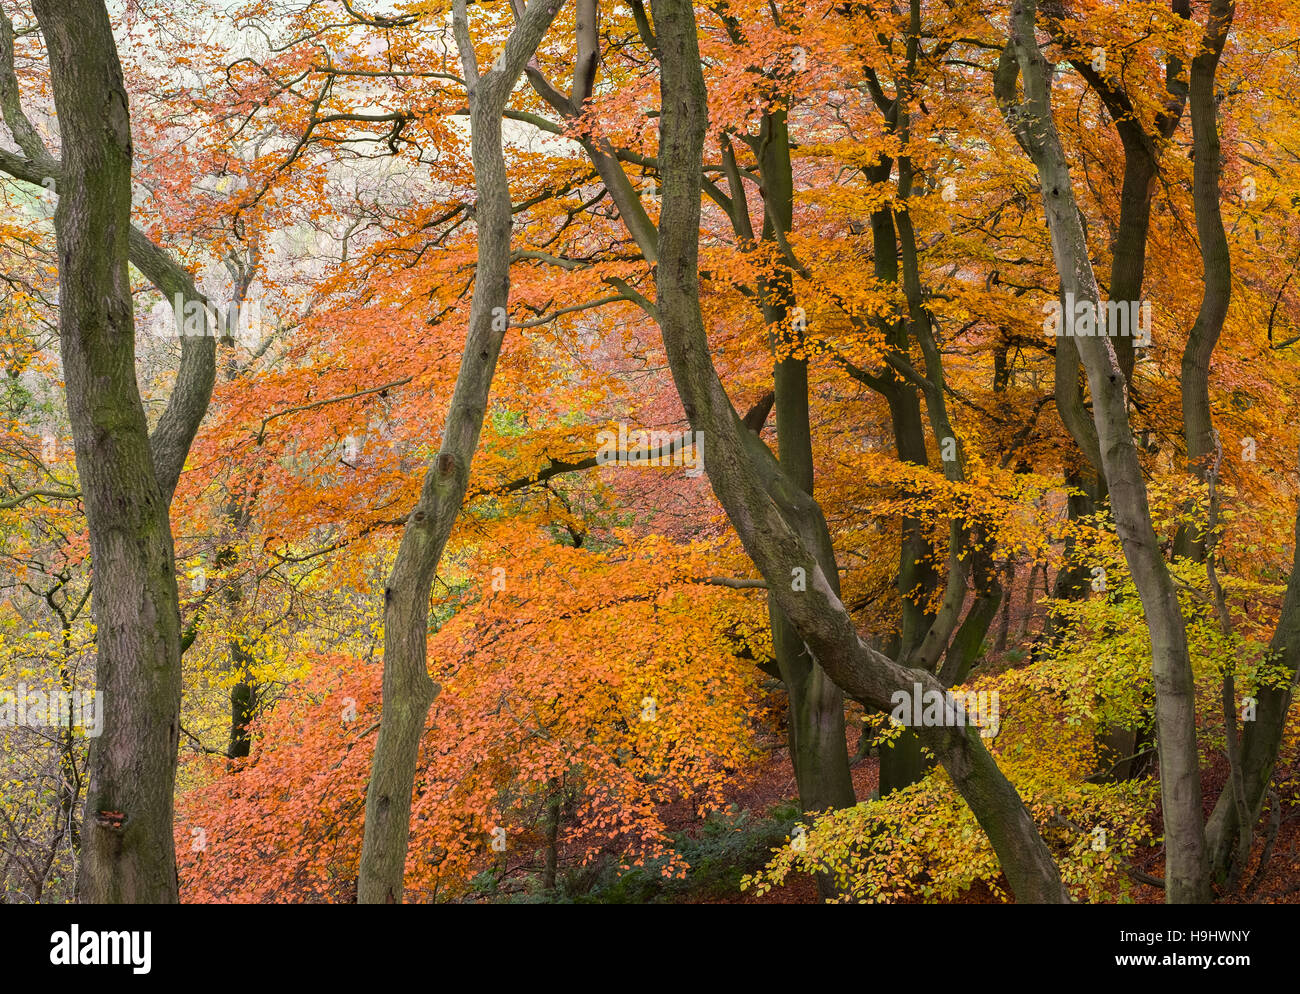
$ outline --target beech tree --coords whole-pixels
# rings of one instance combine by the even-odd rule
[[[698,300],[699,169],[707,123],[707,100],[700,65],[693,6],[680,0],[652,4],[662,57],[660,150],[663,202],[659,228],[661,256],[657,272],[660,321],[674,378],[693,428],[705,431],[713,444],[708,477],[746,549],[769,582],[773,594],[815,658],[845,691],[887,710],[893,691],[919,680],[930,689],[941,687],[932,676],[903,667],[864,644],[813,554],[821,512],[814,500],[787,479],[768,449],[743,426],[709,358]],[[1023,901],[1058,902],[1069,900],[1054,863],[1021,800],[985,751],[973,724],[925,730],[921,737],[938,755],[989,836],[1015,893]],[[807,591],[788,591],[785,578],[802,568],[809,578]]]
[[[63,155],[54,160],[22,111],[13,66],[13,22],[0,19],[0,83],[5,121],[27,159],[5,153],[0,169],[39,185],[51,179],[61,194],[55,217],[59,253],[61,355],[96,578],[91,602],[98,631],[96,684],[110,703],[103,735],[92,752],[79,897],[94,903],[176,901],[177,885],[172,834],[173,789],[179,732],[180,678],[180,620],[168,508],[190,446],[205,412],[214,377],[215,341],[203,335],[188,344],[170,404],[151,434],[147,428],[135,377],[135,328],[126,265],[131,259],[167,294],[198,300],[191,278],[130,223],[132,158],[129,104],[108,15],[102,2],[32,5],[48,49]]]
[[[1152,525],[1152,516],[1128,414],[1128,378],[1108,337],[1079,337],[1077,346],[1087,371],[1103,467],[1118,531],[1148,619],[1151,640],[1168,863],[1165,892],[1170,903],[1203,902],[1210,899],[1211,870],[1203,816],[1192,676],[1183,615]],[[1207,382],[1209,362],[1226,314],[1231,282],[1227,249],[1219,207],[1219,143],[1216,120],[1215,70],[1234,16],[1231,2],[1211,4],[1205,36],[1190,71],[1195,160],[1195,203],[1207,287],[1183,357],[1182,399],[1189,463],[1204,479],[1213,450]],[[1051,76],[1036,37],[1036,3],[1013,3],[1010,39],[998,75],[998,94],[1009,124],[1037,168],[1063,292],[1096,308],[1101,304],[1066,157],[1051,113]],[[1234,795],[1257,815],[1262,796],[1243,797],[1244,787],[1231,785],[1219,802],[1226,808],[1216,823],[1215,861],[1221,868],[1225,862],[1226,809]],[[1273,650],[1285,651],[1285,614]],[[1016,75],[1023,81],[1023,99],[1016,99]],[[1204,542],[1178,542],[1186,551]],[[1234,720],[1227,734],[1236,737]]]
[[[391,577],[385,589],[385,670],[382,720],[366,802],[366,830],[357,895],[360,903],[398,903],[401,899],[409,835],[410,805],[420,735],[437,689],[428,675],[426,651],[428,606],[433,577],[469,485],[470,464],[478,444],[495,368],[509,321],[511,201],[501,136],[502,111],[516,81],[558,10],[561,0],[532,0],[495,63],[480,72],[463,0],[457,0],[453,23],[469,96],[475,192],[474,216],[478,243],[475,287],[461,364],[438,453],[426,475],[419,502],[409,515]]]

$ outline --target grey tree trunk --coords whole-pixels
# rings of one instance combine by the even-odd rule
[[[181,338],[181,357],[176,383],[149,441],[160,486],[170,502],[192,443],[207,409],[215,380],[216,343],[204,309],[203,335],[187,335]],[[49,152],[35,127],[23,111],[14,62],[13,25],[0,10],[0,106],[6,126],[24,154],[20,156],[0,149],[0,170],[37,187],[46,188],[52,180],[57,193],[65,187],[63,164]],[[130,261],[154,286],[169,303],[198,304],[205,306],[209,303],[197,289],[190,273],[135,225],[129,227],[128,251]]]
[[[1138,301],[1143,287],[1151,208],[1160,156],[1157,139],[1169,141],[1180,122],[1187,99],[1188,86],[1181,78],[1186,68],[1178,52],[1171,52],[1166,64],[1165,103],[1152,122],[1154,135],[1148,132],[1122,83],[1083,59],[1071,59],[1071,65],[1081,74],[1106,106],[1123,147],[1124,159],[1119,218],[1112,246],[1109,299],[1120,301]],[[1087,47],[1073,34],[1073,23],[1045,11],[1046,26],[1058,42],[1076,50]],[[1120,367],[1131,384],[1135,363],[1134,338],[1120,337],[1112,340]],[[1171,8],[1183,21],[1191,18],[1189,0],[1172,0]]]
[[[1260,817],[1284,734],[1286,722],[1300,677],[1300,542],[1297,542],[1293,563],[1279,621],[1270,645],[1270,656],[1289,672],[1289,681],[1281,688],[1262,687],[1257,690],[1255,720],[1243,722],[1240,764],[1247,812],[1252,826]],[[1211,868],[1218,879],[1229,877],[1237,850],[1237,841],[1243,829],[1232,789],[1228,784],[1221,793],[1206,826],[1207,844]],[[1300,512],[1298,508],[1294,533],[1300,539]]]
[[[1166,63],[1165,104],[1147,130],[1122,84],[1103,71],[1095,70],[1090,60],[1074,59],[1071,63],[1104,102],[1122,144],[1124,160],[1119,219],[1112,245],[1112,259],[1108,299],[1135,303],[1142,298],[1151,207],[1159,165],[1159,140],[1169,141],[1180,122],[1187,99],[1188,85],[1181,78],[1186,68],[1177,52],[1172,52]],[[1097,733],[1106,754],[1119,757],[1134,756],[1141,741],[1141,728],[1106,727]],[[1070,496],[1067,510],[1072,524],[1095,512],[1095,501],[1104,500],[1105,487],[1066,476],[1067,487],[1085,487],[1093,496]],[[1088,569],[1082,564],[1059,571],[1054,592],[1057,599],[1080,599],[1088,591]],[[1132,398],[1136,355],[1133,336],[1111,339]],[[1047,27],[1060,43],[1077,49],[1085,47],[1073,34],[1071,22],[1059,20],[1047,15]],[[1109,767],[1109,775],[1119,780],[1139,775],[1145,766],[1140,762],[1124,760]],[[1173,0],[1172,9],[1184,21],[1192,16],[1187,0]],[[1082,404],[1075,380],[1074,395],[1066,399],[1068,405]],[[1075,545],[1072,535],[1066,542],[1065,555],[1069,557]],[[1058,626],[1053,626],[1053,638],[1062,634]]]
[[[842,690],[827,678],[773,598],[768,599],[774,651],[790,704],[791,757],[803,811],[816,812],[852,806],[856,800],[848,759]],[[805,359],[787,355],[776,362],[774,370],[775,411],[780,464],[786,475],[810,496],[814,494],[814,472],[809,403],[808,365]],[[771,242],[779,225],[783,237],[793,229],[793,182],[788,124],[785,111],[779,108],[765,114],[757,147],[760,174],[764,181],[764,236]],[[763,286],[764,317],[771,328],[788,327],[794,299],[790,270],[783,268]],[[839,589],[838,569],[829,536],[820,545],[828,555],[820,564],[837,593]],[[823,889],[827,896],[828,880],[822,880]]]
[[[90,903],[175,903],[178,898],[172,823],[180,702],[180,622],[168,508],[171,491],[160,484],[135,376],[133,311],[127,271],[131,236],[131,133],[127,96],[106,7],[100,0],[61,2],[38,0],[33,5],[47,44],[63,149],[60,195],[55,215],[60,283],[60,345],[78,470],[88,524],[94,575],[92,606],[97,629],[97,687],[106,701],[103,734],[92,743],[78,899]]]
[[[779,608],[769,597],[769,614],[774,657],[789,700],[789,747],[802,809],[806,812],[851,806],[855,802],[846,744],[842,692],[820,672],[799,637],[781,615]],[[814,481],[806,360],[790,357],[776,361],[773,378],[778,442],[782,466],[811,495]],[[778,229],[787,234],[793,225],[793,182],[786,115],[780,108],[764,113],[757,142],[753,140],[764,197],[763,239],[770,242]],[[649,264],[658,262],[658,233],[609,143],[581,134],[577,138],[599,174],[629,234]],[[568,121],[578,117],[595,81],[595,53],[597,0],[579,0],[576,28],[578,57],[570,95],[563,94],[533,65],[526,70],[534,90]],[[794,299],[789,272],[780,268],[774,276],[759,285],[765,322],[773,328],[789,326]],[[725,152],[731,197],[724,200],[735,234],[745,243],[755,242],[743,181],[728,146]],[[633,5],[642,39],[652,53],[658,54],[653,30],[640,5]],[[736,44],[744,43],[738,22],[724,18]],[[833,561],[822,564],[828,576],[839,577]]]
[[[1227,315],[1231,294],[1231,259],[1220,208],[1222,163],[1220,136],[1218,132],[1216,86],[1217,68],[1235,13],[1235,0],[1212,0],[1201,47],[1191,63],[1189,111],[1193,135],[1193,200],[1203,268],[1204,289],[1201,304],[1182,357],[1180,386],[1188,466],[1198,480],[1205,482],[1214,445],[1209,389],[1209,365]],[[1201,561],[1205,558],[1206,540],[1196,527],[1182,527],[1176,535],[1174,553]]]
[[[1080,337],[1073,339],[1087,371],[1101,458],[1119,538],[1147,617],[1151,643],[1166,849],[1166,899],[1171,903],[1208,902],[1211,897],[1202,812],[1202,796],[1196,738],[1194,689],[1183,616],[1153,528],[1144,480],[1129,422],[1126,381],[1113,349],[1106,337]],[[1038,170],[1053,251],[1063,291],[1096,307],[1099,296],[1063,147],[1051,113],[1049,69],[1035,38],[1035,0],[1016,0],[1012,8],[1009,43],[1003,54],[996,81],[998,100],[1014,133]],[[1016,76],[1023,78],[1023,101],[1017,99]]]
[[[438,454],[428,469],[417,505],[408,517],[393,570],[385,589],[385,647],[381,721],[368,788],[358,890],[358,903],[400,903],[403,891],[412,793],[420,740],[430,705],[439,691],[427,671],[427,630],[432,580],[467,489],[471,461],[477,447],[495,369],[505,334],[509,290],[512,207],[502,144],[502,115],[510,93],[564,0],[532,0],[505,44],[503,59],[480,76],[466,16],[466,0],[456,0],[453,24],[469,91],[478,244],[475,283],[465,347]]]

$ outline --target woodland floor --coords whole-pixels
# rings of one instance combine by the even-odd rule
[[[1232,893],[1218,893],[1218,904],[1300,904],[1300,797],[1283,795],[1282,815],[1274,833],[1269,810],[1254,836],[1251,863]],[[766,757],[731,791],[723,796],[723,807],[747,816],[751,824],[779,808],[796,809],[797,787],[789,754],[779,738],[772,737]],[[733,887],[677,890],[672,896],[661,893],[649,899],[659,903],[766,904],[820,904],[814,879],[805,874],[790,874],[785,883],[759,896]],[[683,801],[659,809],[667,832],[677,837],[701,838],[703,823],[691,802]],[[878,759],[869,756],[853,765],[852,774],[857,798],[868,798],[878,785]],[[1227,780],[1226,759],[1220,758],[1202,773],[1206,817]],[[512,861],[497,897],[483,894],[477,900],[495,900],[524,888],[523,877],[535,873],[537,868]],[[1135,868],[1155,878],[1163,875],[1163,851],[1153,848],[1139,853],[1134,862]],[[1131,893],[1138,903],[1159,904],[1164,902],[1163,889],[1135,881]],[[996,903],[999,899],[982,885],[965,892],[955,903]],[[584,862],[582,852],[561,844],[559,864],[574,871]],[[1300,763],[1291,769],[1275,771],[1275,782],[1295,784],[1300,778]],[[594,900],[612,903],[636,902],[635,891],[616,896],[608,893]],[[859,731],[851,727],[847,734],[850,756],[857,753]],[[1271,851],[1261,874],[1259,864],[1272,834]],[[1157,837],[1162,831],[1158,810],[1152,826]],[[759,866],[742,867],[748,873]]]

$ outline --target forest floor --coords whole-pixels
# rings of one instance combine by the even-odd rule
[[[774,734],[763,757],[723,794],[720,812],[704,819],[692,801],[684,800],[659,808],[659,815],[679,854],[691,867],[686,879],[665,878],[653,865],[617,870],[618,857],[610,852],[593,862],[580,845],[560,843],[559,859],[566,881],[559,895],[537,889],[537,866],[528,858],[507,859],[502,876],[465,900],[612,903],[812,904],[821,903],[813,877],[792,872],[783,883],[760,895],[739,889],[740,877],[760,870],[774,849],[785,843],[798,814],[797,787],[787,747]],[[1254,837],[1250,863],[1231,893],[1217,892],[1216,901],[1223,904],[1300,904],[1300,766],[1300,762],[1276,771],[1274,782],[1283,785],[1280,818],[1267,809]],[[856,797],[869,798],[878,787],[879,761],[870,755],[851,766]],[[1226,759],[1219,757],[1204,770],[1202,780],[1207,818],[1227,779]],[[1163,850],[1154,847],[1136,853],[1133,868],[1154,878],[1164,875]],[[1130,890],[1131,900],[1144,904],[1163,904],[1164,889],[1135,880]],[[982,904],[1003,900],[982,883],[947,903]],[[857,754],[859,730],[851,727],[846,735],[850,756]],[[1163,831],[1158,810],[1151,825],[1156,838]]]
[[[741,774],[722,798],[726,819],[703,820],[692,802],[685,800],[659,808],[664,827],[692,868],[689,879],[664,885],[649,866],[620,882],[610,883],[609,871],[618,858],[607,852],[603,874],[595,869],[578,846],[560,845],[559,861],[578,882],[571,900],[619,903],[817,904],[821,900],[813,877],[792,872],[783,883],[760,895],[738,889],[739,876],[760,870],[774,847],[783,844],[798,813],[797,786],[789,753],[780,730],[770,728],[764,752],[755,766]],[[1230,893],[1216,892],[1218,904],[1259,903],[1300,904],[1300,762],[1275,770],[1274,783],[1282,785],[1280,818],[1268,808],[1254,835],[1250,864]],[[1201,773],[1206,819],[1227,782],[1227,758],[1219,754]],[[852,776],[856,798],[868,799],[879,786],[879,759],[869,756],[852,764]],[[1155,846],[1136,853],[1132,868],[1150,877],[1161,878],[1164,871],[1163,849]],[[1044,606],[1030,602],[1010,619],[1024,642],[1024,633],[1042,629]],[[514,880],[499,892],[500,896],[535,889],[522,879],[537,872],[523,860],[504,875]],[[1146,904],[1164,903],[1164,889],[1135,880],[1130,888],[1131,900]],[[1002,899],[982,883],[961,895],[954,903],[996,903]],[[858,754],[860,726],[851,722],[846,734],[849,756]],[[1163,829],[1158,809],[1153,818],[1153,834],[1158,838]],[[1015,665],[1000,659],[995,666]]]

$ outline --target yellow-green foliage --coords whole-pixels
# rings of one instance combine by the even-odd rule
[[[1146,780],[1110,785],[1085,783],[1097,766],[1092,722],[1071,722],[1062,696],[1025,678],[1025,671],[1014,671],[972,682],[962,689],[1000,693],[1000,730],[990,745],[1003,771],[1016,786],[1060,863],[1062,876],[1077,898],[1095,900],[1107,895],[1127,896],[1129,884],[1122,865],[1139,845],[1153,841],[1148,819],[1157,797],[1157,786]],[[938,768],[918,784],[876,800],[818,818],[805,835],[775,853],[767,869],[743,882],[761,893],[782,882],[791,871],[829,870],[845,901],[874,903],[913,899],[930,901],[953,899],[982,880],[996,897],[1007,897],[997,859],[983,831],[945,773]]]
[[[1140,847],[1158,844],[1150,821],[1160,795],[1154,778],[1115,783],[1097,782],[1121,759],[1098,744],[1098,734],[1111,727],[1150,731],[1152,702],[1149,640],[1144,614],[1113,536],[1104,534],[1088,552],[1089,565],[1101,568],[1085,600],[1053,603],[1058,636],[1031,665],[974,680],[960,690],[998,692],[1001,728],[989,745],[1000,767],[1020,793],[1058,861],[1064,882],[1078,901],[1131,900],[1132,883],[1125,867]],[[981,882],[1000,900],[1008,896],[992,846],[946,774],[938,767],[919,784],[817,819],[805,834],[796,834],[763,871],[745,879],[744,886],[760,893],[782,883],[791,872],[830,872],[845,902],[954,899]],[[1203,762],[1225,748],[1221,693],[1224,667],[1232,667],[1237,679],[1238,721],[1243,700],[1263,685],[1285,677],[1260,640],[1276,621],[1249,606],[1277,601],[1280,589],[1235,578],[1223,580],[1233,632],[1222,632],[1202,565],[1182,564],[1173,568],[1185,616],[1196,687]],[[878,737],[881,748],[891,748],[895,731],[887,727]],[[1282,762],[1295,749],[1293,732],[1284,742]]]

